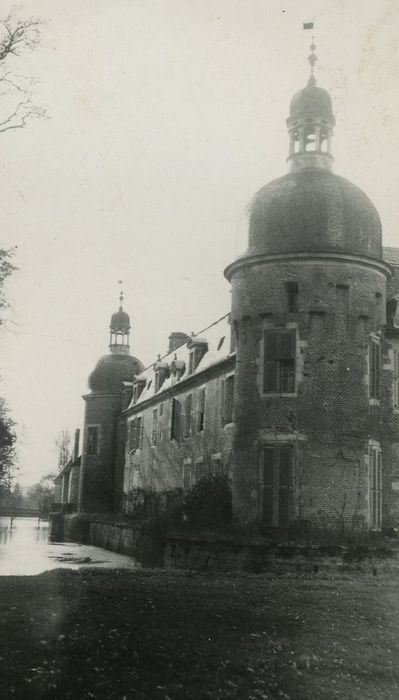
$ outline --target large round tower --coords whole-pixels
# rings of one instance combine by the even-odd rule
[[[385,321],[386,282],[390,268],[383,262],[381,224],[376,208],[359,188],[332,172],[333,158],[331,150],[334,116],[329,92],[317,86],[313,73],[314,56],[312,45],[312,72],[308,84],[293,97],[287,122],[289,137],[289,173],[263,187],[248,205],[245,216],[248,239],[247,252],[227,267],[225,274],[232,287],[232,324],[236,335],[235,428],[233,491],[235,510],[244,520],[260,519],[265,526],[286,528],[295,522],[309,523],[346,530],[381,526],[379,419],[380,383],[380,330]]]
[[[130,323],[129,315],[122,309],[123,296],[121,292],[119,310],[112,315],[110,325],[110,353],[100,358],[90,376],[88,382],[91,393],[84,395],[85,409],[78,509],[82,511],[99,512],[112,510],[115,503],[115,483],[119,480],[115,472],[117,453],[115,435],[115,418],[120,413],[122,394],[125,384],[133,381],[134,376],[143,370],[143,365],[137,358],[130,355],[129,345]]]

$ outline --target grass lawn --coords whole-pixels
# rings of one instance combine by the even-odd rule
[[[56,570],[35,577],[0,577],[0,650],[1,672],[0,694],[1,700],[71,699],[136,700],[198,700],[228,698],[259,700],[269,698],[312,700],[336,698],[366,700],[399,699],[399,579],[398,574],[375,576],[361,574],[331,578],[253,575],[213,576],[176,571],[144,570],[138,571],[85,569],[80,571]]]

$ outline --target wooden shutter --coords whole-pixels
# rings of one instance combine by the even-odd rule
[[[198,399],[197,422],[197,432],[203,431],[204,427],[205,405],[205,399],[206,391],[203,387],[199,392]]]
[[[278,331],[269,331],[269,330],[264,332],[264,366],[263,389],[264,392],[273,392],[278,391]]]
[[[180,437],[180,424],[181,408],[180,403],[175,397],[172,401],[171,425],[171,439],[175,439],[175,440],[179,441]]]
[[[273,447],[265,447],[262,451],[261,475],[262,485],[262,519],[264,524],[269,525],[273,525],[274,507],[273,509],[275,457],[275,451]]]
[[[221,379],[221,421],[223,426],[226,422],[225,415],[225,405],[226,385],[226,381],[225,379]]]
[[[378,341],[371,339],[370,344],[370,375],[369,379],[370,387],[370,397],[378,399],[380,396],[380,346]]]
[[[295,360],[295,330],[290,330],[288,331],[281,331],[278,335],[279,346],[278,349],[278,359],[283,360]]]
[[[279,457],[279,471],[278,498],[278,526],[285,527],[289,524],[291,512],[292,476],[292,457],[293,451],[291,446],[287,445],[278,447]]]
[[[185,403],[185,428],[184,433],[185,437],[189,437],[191,433],[191,422],[192,400],[192,395],[190,394],[186,396]]]

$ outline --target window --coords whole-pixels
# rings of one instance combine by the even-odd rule
[[[299,290],[298,283],[294,282],[287,282],[285,286],[286,294],[286,299],[287,311],[290,313],[294,313],[298,311],[298,300]]]
[[[379,448],[372,446],[370,450],[369,489],[369,494],[370,500],[369,504],[370,518],[370,528],[376,530],[381,529],[382,515],[382,476],[381,453]]]
[[[197,414],[197,432],[201,432],[204,430],[205,414],[206,388],[201,388],[198,395]]]
[[[143,443],[143,424],[142,417],[140,416],[131,421],[129,427],[129,451],[133,452],[137,450],[142,449]]]
[[[181,412],[181,404],[176,398],[172,399],[171,422],[170,439],[172,440],[174,439],[178,441],[180,440],[180,434]]]
[[[261,452],[260,476],[261,496],[261,514],[262,520],[265,525],[278,527],[287,527],[292,519],[293,473],[293,447],[290,445],[280,445],[276,446],[265,446]]]
[[[99,426],[88,426],[87,431],[87,454],[93,456],[98,455],[99,449]]]
[[[233,421],[233,410],[234,388],[234,375],[231,375],[225,378],[227,379],[222,379],[222,383],[221,387],[222,391],[222,424],[224,425]]]
[[[184,424],[184,436],[188,438],[191,434],[191,426],[192,404],[192,394],[186,395],[185,401]]]
[[[393,404],[394,408],[399,408],[399,351],[394,349],[393,356]]]
[[[140,397],[141,394],[146,385],[146,381],[144,380],[145,381],[140,380],[139,382],[138,380],[134,383],[133,388],[133,402],[136,403]]]
[[[158,409],[154,409],[153,411],[152,420],[151,443],[152,446],[156,446],[157,442],[158,432]]]
[[[296,342],[296,334],[295,330],[267,330],[264,334],[264,358],[263,381],[263,389],[264,393],[272,392],[287,393],[295,393],[295,364]]]
[[[380,366],[381,362],[380,351],[380,345],[378,340],[374,338],[370,338],[369,357],[369,397],[372,399],[380,399]]]

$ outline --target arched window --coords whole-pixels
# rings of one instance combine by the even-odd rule
[[[305,152],[314,152],[316,149],[316,140],[315,129],[312,127],[307,127],[304,133],[304,138]]]

